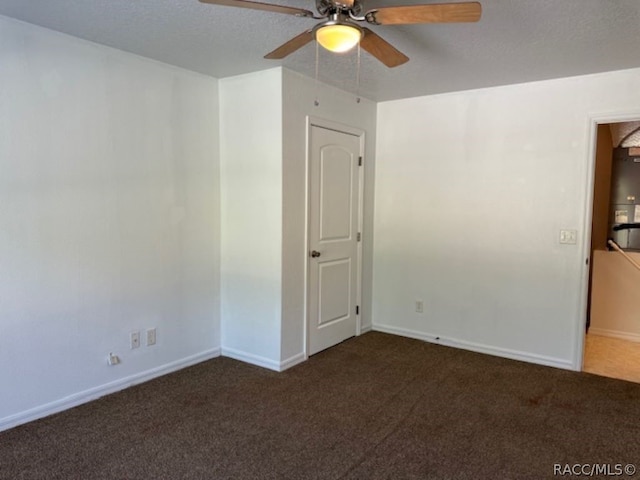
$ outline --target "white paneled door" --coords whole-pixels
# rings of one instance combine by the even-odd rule
[[[359,160],[361,155],[361,136],[331,129],[311,125],[309,141],[310,182],[309,225],[309,245],[308,354],[312,355],[355,335],[357,331],[357,301],[359,289],[359,264],[358,243],[360,188]]]

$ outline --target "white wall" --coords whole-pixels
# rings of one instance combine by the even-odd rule
[[[591,309],[591,324],[589,334],[608,336],[634,341],[640,341],[640,272],[618,252],[612,251],[601,251],[595,250],[593,260],[593,275]],[[640,253],[628,251],[627,255],[640,264]]]
[[[307,173],[306,169],[307,119],[308,114],[366,130],[365,201],[363,315],[366,328],[370,323],[372,236],[375,130],[376,107],[374,103],[364,99],[358,104],[353,95],[282,68],[222,79],[220,83],[221,134],[222,229],[222,350],[225,355],[276,370],[285,369],[305,359],[306,243],[306,211]],[[321,105],[314,106],[317,92]]]
[[[307,115],[336,122],[361,129],[365,132],[363,252],[363,284],[361,316],[362,325],[365,330],[371,327],[371,308],[373,236],[373,205],[375,156],[376,104],[364,98],[358,104],[354,95],[311,79],[284,68],[283,73],[284,107],[283,116],[283,246],[282,348],[281,357],[283,362],[288,362],[303,355],[305,347],[304,329],[305,323],[305,296],[307,253],[306,237],[307,187],[306,157],[307,153]],[[319,105],[313,103],[317,97]]]
[[[0,429],[35,418],[217,354],[219,343],[219,202],[217,80],[212,79],[15,21],[0,17],[0,391]],[[129,332],[157,327],[157,346],[129,350]],[[123,360],[119,366],[107,366],[107,353],[116,352]]]
[[[591,228],[586,222],[591,185],[590,118],[629,113],[640,101],[640,69],[388,102],[378,105],[373,309],[374,328],[458,346],[568,368],[579,368],[584,318],[584,283],[589,246],[584,236]],[[559,245],[559,229],[577,229],[578,245]],[[425,300],[425,314],[414,313],[415,299]]]
[[[222,347],[225,355],[274,369],[279,369],[280,354],[282,235],[282,90],[281,70],[277,68],[251,74],[221,79],[220,84],[221,169],[222,291]]]

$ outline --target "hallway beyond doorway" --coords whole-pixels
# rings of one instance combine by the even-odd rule
[[[640,343],[627,340],[601,336],[591,334],[586,334],[583,368],[583,372],[640,383]]]

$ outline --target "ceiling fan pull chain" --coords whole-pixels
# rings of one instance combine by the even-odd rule
[[[315,106],[319,106],[318,94],[318,90],[319,62],[319,44],[316,39],[315,46],[316,44],[315,66],[315,80],[314,91],[315,89],[314,95],[315,99],[314,100],[314,104]]]
[[[356,79],[356,103],[360,103],[361,100],[360,95],[360,80],[361,58],[361,53],[360,42],[358,42],[357,47],[357,56]]]

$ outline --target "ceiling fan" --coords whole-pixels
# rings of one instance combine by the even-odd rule
[[[407,62],[409,58],[368,28],[359,26],[357,22],[365,22],[375,25],[392,25],[434,23],[477,22],[481,17],[481,5],[477,2],[472,2],[382,7],[365,11],[361,0],[316,0],[317,15],[309,10],[246,0],[199,0],[203,3],[259,10],[315,19],[324,21],[290,40],[266,55],[265,59],[281,59],[296,51],[315,39],[322,46],[332,52],[346,52],[359,43],[361,47],[388,67],[395,67]]]

